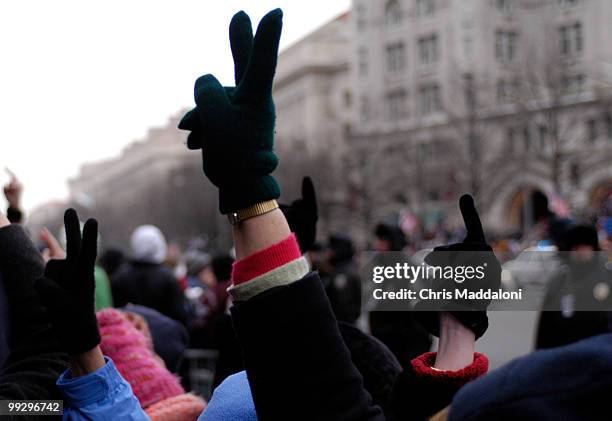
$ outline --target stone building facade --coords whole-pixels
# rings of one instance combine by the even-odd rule
[[[351,174],[360,210],[355,220],[368,224],[395,217],[403,210],[408,210],[433,225],[448,215],[456,215],[456,200],[463,191],[476,194],[486,224],[494,231],[503,232],[527,228],[532,222],[529,210],[532,191],[541,191],[550,198],[563,197],[574,208],[596,207],[599,201],[609,193],[612,182],[612,120],[610,98],[612,82],[612,44],[608,42],[612,25],[612,2],[601,0],[394,0],[382,1],[354,0],[352,6],[352,35],[351,86],[357,103],[353,110],[351,149],[355,150]]]

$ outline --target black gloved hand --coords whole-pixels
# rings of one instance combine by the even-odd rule
[[[92,349],[101,342],[95,312],[95,289],[94,268],[96,256],[98,224],[96,220],[90,218],[84,225],[82,241],[79,219],[75,209],[68,209],[64,216],[67,243],[66,260],[50,260],[46,265],[44,277],[36,281],[36,288],[41,300],[47,309],[59,341],[64,350],[71,355],[78,354]]]
[[[496,290],[500,287],[501,279],[501,266],[492,249],[486,242],[481,222],[472,197],[464,194],[460,199],[460,208],[467,232],[465,239],[460,243],[437,247],[425,257],[425,261],[429,266],[452,267],[473,267],[482,266],[485,276],[481,279],[474,278],[458,283],[457,279],[435,279],[433,289],[437,291],[445,290],[454,292],[458,288],[476,292],[481,289],[489,289]],[[417,310],[424,309],[434,305],[443,311],[448,311],[465,326],[474,332],[477,339],[488,329],[488,319],[486,310],[491,300],[483,299],[451,299],[449,300],[438,300],[430,302],[422,301],[417,304]],[[416,314],[418,319],[431,334],[439,336],[439,312],[429,312],[417,311]]]
[[[186,142],[190,150],[202,149],[203,172],[219,190],[219,206],[222,214],[233,212],[267,200],[276,199],[280,196],[280,189],[272,174],[279,161],[273,149],[275,120],[275,109],[272,95],[273,79],[276,68],[279,43],[282,25],[282,10],[276,9],[263,16],[254,37],[249,17],[243,12],[236,13],[230,24],[230,41],[235,67],[235,87],[223,87],[213,75],[208,74],[201,77],[196,81],[194,92],[196,107],[184,115],[179,124],[179,129],[191,131]]]
[[[310,177],[304,177],[302,183],[302,198],[296,200],[290,205],[279,205],[287,220],[291,230],[295,233],[302,253],[303,254],[310,250],[316,239],[316,226],[318,219],[318,213],[316,197],[314,187]]]

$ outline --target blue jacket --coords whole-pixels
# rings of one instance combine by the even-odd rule
[[[246,373],[244,370],[226,378],[215,390],[206,408],[197,421],[256,421],[258,420]]]
[[[64,395],[65,399],[63,420],[82,420],[137,421],[150,419],[141,407],[129,384],[118,372],[113,361],[109,358],[105,357],[106,362],[105,366],[87,375],[75,378],[71,377],[70,370],[66,370],[58,379],[57,385]]]

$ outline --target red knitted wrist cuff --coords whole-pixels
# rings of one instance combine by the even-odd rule
[[[292,234],[284,240],[234,263],[232,273],[232,279],[233,285],[238,285],[264,274],[276,268],[286,264],[301,257],[301,253],[294,233],[290,233]]]
[[[411,363],[416,375],[420,377],[426,377],[434,381],[442,381],[446,383],[454,383],[462,385],[483,375],[488,371],[488,359],[485,354],[478,353],[474,353],[474,361],[469,365],[457,371],[445,371],[432,368],[435,363],[437,352],[429,352],[421,355],[411,361]]]

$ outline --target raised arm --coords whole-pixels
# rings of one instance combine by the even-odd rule
[[[65,419],[110,419],[111,414],[115,420],[144,420],[148,419],[127,382],[120,375],[111,360],[103,357],[99,344],[101,340],[96,318],[94,304],[95,279],[94,274],[98,229],[97,222],[92,218],[85,223],[82,235],[77,212],[73,209],[68,209],[64,216],[67,243],[65,259],[48,261],[44,275],[36,281],[36,288],[49,313],[55,333],[62,349],[70,356],[70,369],[63,372],[57,380],[57,384],[64,394],[65,402]]]
[[[263,18],[253,38],[249,17],[243,11],[235,15],[230,25],[230,37],[236,72],[236,87],[222,87],[212,75],[206,75],[197,80],[195,90],[196,107],[184,117],[179,127],[190,131],[188,146],[194,149],[202,148],[204,174],[219,188],[220,212],[230,215],[238,261],[234,265],[232,293],[236,304],[232,310],[233,323],[242,347],[245,365],[258,416],[265,420],[382,420],[381,410],[373,405],[343,341],[320,280],[315,273],[308,274],[308,264],[301,254],[299,246],[275,200],[280,196],[280,189],[271,174],[277,164],[277,158],[273,151],[274,107],[271,93],[282,23],[282,12],[277,8]]]
[[[437,302],[434,309],[443,311],[416,311],[415,315],[428,330],[432,334],[439,337],[437,352],[424,354],[412,361],[412,370],[408,370],[400,374],[393,392],[394,411],[400,419],[405,417],[424,418],[431,416],[448,405],[461,387],[486,373],[488,369],[488,359],[483,355],[475,352],[475,341],[488,329],[488,319],[486,311],[489,301],[485,300],[450,300],[450,302]],[[495,289],[499,287],[501,272],[501,267],[490,246],[486,243],[482,225],[471,196],[465,195],[460,198],[460,209],[465,223],[467,234],[463,242],[437,247],[425,259],[427,263],[435,266],[482,265],[486,267],[484,278],[472,285],[466,282],[465,287],[469,289],[490,288]],[[437,281],[433,288],[453,290],[459,286],[453,279]],[[407,396],[411,396],[420,404],[416,407],[408,403]]]

